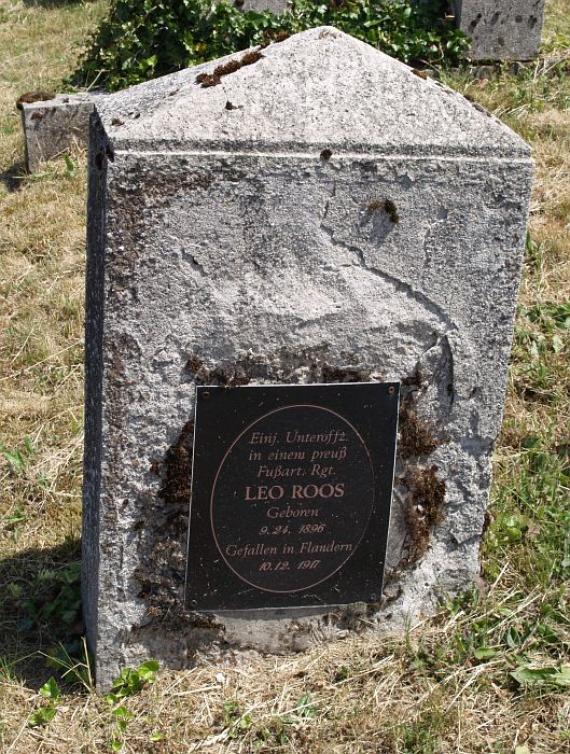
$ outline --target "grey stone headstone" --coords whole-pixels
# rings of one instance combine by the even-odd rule
[[[291,3],[287,0],[234,0],[234,5],[244,12],[249,11],[256,11],[258,12],[269,11],[276,14],[282,13],[290,7]]]
[[[479,570],[478,554],[488,496],[492,447],[500,427],[516,299],[523,253],[532,169],[528,146],[506,126],[435,81],[419,78],[406,66],[331,27],[310,30],[263,49],[258,60],[220,77],[216,61],[138,86],[107,98],[92,116],[88,221],[86,426],[83,555],[85,621],[100,688],[105,688],[121,667],[152,655],[171,668],[189,666],[200,651],[211,658],[235,646],[285,653],[372,623],[380,630],[397,629],[433,612],[441,599],[470,585]],[[262,611],[196,615],[183,610],[184,576],[196,384],[308,383],[379,380],[403,381],[399,447],[389,543],[387,587],[381,604],[320,611]],[[245,61],[242,52],[221,61]]]
[[[93,93],[82,93],[80,94],[58,95],[52,99],[22,104],[22,124],[25,143],[27,168],[30,173],[37,172],[42,161],[57,157],[75,147],[87,148],[89,131],[89,117],[94,108],[94,99],[105,95]]]
[[[475,61],[514,60],[530,60],[538,54],[541,38],[545,0],[453,0],[458,25],[472,40],[470,58]]]

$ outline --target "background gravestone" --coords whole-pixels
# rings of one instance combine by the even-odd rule
[[[470,58],[476,61],[509,60],[528,60],[534,58],[538,53],[541,40],[545,0],[454,0],[454,6],[458,27],[471,38]]]
[[[488,495],[491,451],[500,426],[516,296],[522,261],[531,178],[529,147],[505,126],[444,86],[417,76],[404,65],[334,29],[318,27],[253,53],[242,53],[156,80],[106,98],[92,118],[88,231],[86,436],[83,545],[85,622],[101,688],[123,667],[150,655],[173,667],[187,666],[200,651],[212,657],[233,646],[280,652],[301,649],[318,639],[339,637],[363,624],[398,628],[436,610],[439,600],[468,586],[479,571],[478,552]],[[208,614],[184,611],[184,582],[196,386],[329,383],[401,381],[400,431],[384,597],[376,604],[336,608],[269,610]]]
[[[77,147],[86,147],[88,142],[89,126],[89,117],[94,107],[94,100],[104,94],[91,92],[87,93],[57,95],[52,99],[21,103],[22,121],[26,152],[26,165],[29,172],[34,173],[40,169],[42,161],[52,159]]]
[[[286,0],[234,0],[234,5],[245,12],[246,11],[255,11],[260,12],[265,11],[269,11],[277,14],[285,11],[289,7],[290,3]]]

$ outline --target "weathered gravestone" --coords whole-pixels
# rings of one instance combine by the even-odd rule
[[[454,0],[454,8],[458,27],[471,38],[471,59],[475,61],[516,60],[530,60],[538,54],[541,38],[545,0]]]
[[[19,102],[22,113],[22,122],[25,144],[27,170],[32,173],[36,172],[40,169],[42,161],[52,159],[77,147],[85,148],[88,142],[89,124],[89,117],[94,107],[94,101],[105,94],[92,92],[75,94],[62,94],[46,100],[39,99],[31,102]]]
[[[283,12],[289,8],[291,4],[288,0],[234,0],[234,5],[245,12],[246,11],[255,11],[259,12],[268,11],[278,14]]]
[[[479,571],[478,552],[488,495],[491,451],[500,425],[531,182],[529,147],[505,126],[448,89],[333,28],[317,28],[261,50],[238,54],[109,96],[92,117],[87,274],[87,397],[83,547],[85,620],[99,685],[104,688],[120,668],[150,655],[173,667],[187,666],[200,651],[212,657],[236,646],[285,653],[363,626],[397,628],[435,610],[440,600],[468,586]],[[268,455],[299,430],[318,453],[344,445],[349,460],[323,455],[316,462],[333,467],[315,487],[307,458]],[[398,389],[400,425],[383,596],[381,588]],[[291,493],[291,477],[276,478],[278,464],[287,471],[298,467],[303,493]],[[337,526],[345,488],[356,515]],[[193,451],[196,473],[188,560],[187,545]],[[299,563],[315,560],[323,580],[319,587]],[[295,538],[275,526],[331,525],[328,531],[295,529]],[[266,537],[284,537],[281,549],[265,551]],[[302,521],[289,513],[301,507],[320,512]],[[286,494],[276,489],[285,478]]]

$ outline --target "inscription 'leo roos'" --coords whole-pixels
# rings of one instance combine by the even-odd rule
[[[261,485],[255,486],[246,486],[244,499],[246,502],[261,501],[273,501],[282,499],[286,495],[292,499],[311,499],[318,498],[323,499],[344,497],[345,491],[345,487],[344,483],[332,484],[326,483],[319,486],[315,484],[299,485],[295,484],[287,488],[280,485],[274,485],[270,487]]]

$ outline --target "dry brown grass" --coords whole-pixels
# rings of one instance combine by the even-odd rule
[[[287,658],[241,656],[223,666],[203,663],[191,671],[161,673],[160,680],[127,703],[133,715],[124,738],[124,752],[273,752],[277,750],[315,754],[359,752],[394,754],[400,752],[478,754],[515,751],[517,744],[526,744],[534,754],[554,754],[568,751],[562,732],[567,729],[568,702],[554,695],[522,694],[504,682],[505,670],[514,666],[513,651],[486,662],[458,661],[461,657],[456,637],[469,636],[471,617],[460,611],[411,633],[405,641],[366,636],[313,648],[310,652]],[[38,707],[38,700],[24,685],[10,684],[6,734],[13,753],[75,751],[88,753],[106,751],[116,733],[107,703],[93,695],[64,697],[55,719],[41,731],[25,726],[25,716]],[[535,593],[518,600],[518,613],[539,616],[542,595]],[[498,583],[496,593],[490,595],[495,612],[514,595],[502,593]]]
[[[570,702],[554,686],[520,688],[509,673],[523,662],[533,667],[558,666],[568,659],[569,626],[565,586],[557,570],[563,545],[564,505],[559,455],[567,440],[569,377],[568,354],[555,338],[565,335],[555,319],[570,298],[570,75],[539,61],[515,77],[506,73],[483,82],[455,75],[454,84],[500,115],[532,141],[537,167],[531,223],[533,241],[526,268],[503,438],[497,452],[494,518],[486,544],[485,573],[491,586],[483,600],[466,599],[402,639],[362,634],[288,658],[243,655],[228,659],[223,667],[201,662],[193,671],[160,673],[157,682],[126,702],[133,716],[122,739],[125,752],[293,752],[300,754],[371,752],[378,754],[514,754],[516,747],[526,745],[530,754],[561,754],[570,750]],[[37,650],[47,651],[54,641],[76,636],[80,628],[45,610],[53,602],[64,609],[58,579],[78,556],[82,430],[82,349],[85,156],[73,155],[74,169],[61,160],[49,165],[35,178],[22,175],[22,144],[14,101],[25,90],[51,87],[70,70],[82,40],[104,10],[105,3],[0,2],[0,447],[0,750],[6,754],[106,752],[118,731],[108,703],[81,686],[66,686],[54,719],[43,728],[28,727],[28,715],[44,704],[37,690],[52,672]],[[570,5],[568,0],[550,0],[546,32],[548,52],[562,58],[570,44]],[[510,517],[526,516],[520,539]],[[526,450],[528,439],[537,438],[538,450]],[[475,654],[489,648],[497,652],[485,659]],[[34,610],[41,614],[26,624]]]
[[[33,456],[20,473],[14,475],[5,462],[0,468],[0,515],[7,519],[18,508],[27,519],[19,535],[0,536],[2,554],[18,551],[24,541],[29,548],[58,544],[63,532],[77,536],[80,507],[80,475],[82,404],[82,344],[85,199],[84,155],[78,155],[76,175],[63,162],[47,165],[41,174],[27,178],[23,172],[23,146],[18,113],[13,104],[23,91],[53,88],[69,70],[83,40],[103,10],[105,3],[72,3],[50,8],[48,3],[0,1],[0,133],[2,137],[0,153],[0,195],[2,226],[0,241],[0,434],[2,446],[10,451],[21,447],[28,437]]]

